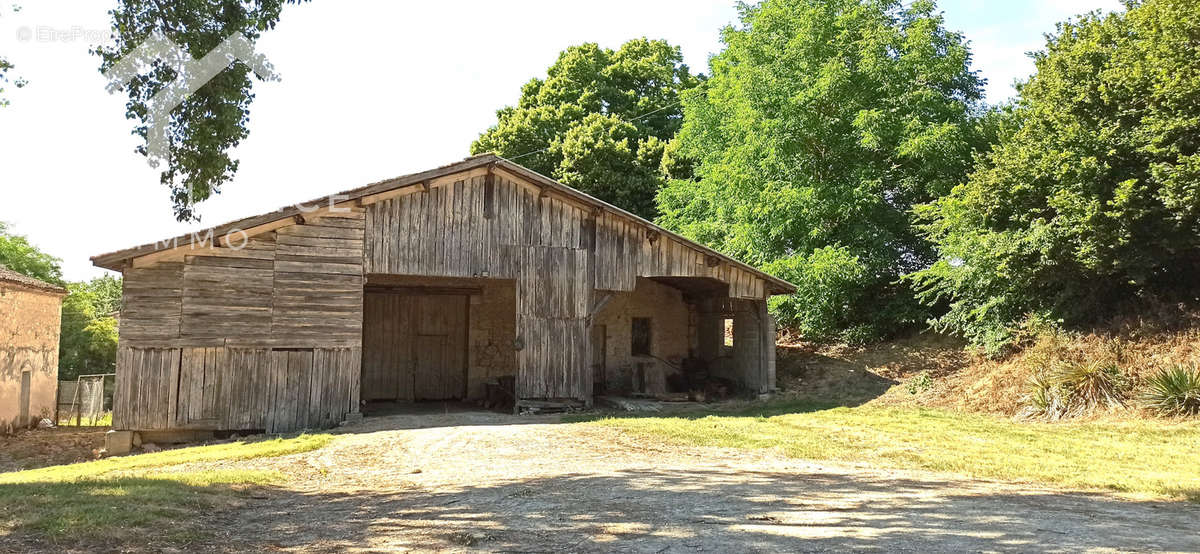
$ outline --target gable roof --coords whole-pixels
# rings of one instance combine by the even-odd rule
[[[11,270],[0,264],[0,283],[8,283],[42,291],[61,295],[65,295],[68,291],[62,287],[39,280]]]
[[[466,158],[461,161],[428,170],[378,182],[283,208],[264,214],[245,218],[181,236],[95,256],[90,259],[96,266],[121,272],[128,260],[196,243],[198,238],[222,236],[239,231],[286,221],[306,214],[298,206],[313,206],[328,202],[330,198],[338,198],[338,204],[359,202],[371,196],[407,187],[421,186],[435,179],[480,168],[498,168],[536,185],[547,188],[591,207],[616,214],[695,249],[753,273],[769,283],[768,289],[774,293],[790,293],[796,290],[795,285],[663,228],[647,220],[494,154],[483,154]]]

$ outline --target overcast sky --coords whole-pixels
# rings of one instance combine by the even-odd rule
[[[109,0],[21,0],[22,10],[0,16],[0,52],[18,67],[13,73],[29,81],[28,87],[7,92],[13,104],[0,110],[0,219],[61,260],[68,280],[86,279],[104,273],[90,265],[89,256],[169,237],[387,178],[441,165],[467,156],[470,142],[495,120],[494,110],[517,99],[520,85],[544,71],[565,46],[591,40],[612,48],[633,37],[663,38],[681,47],[692,70],[707,71],[707,58],[720,49],[718,30],[737,16],[732,0],[606,0],[589,9],[576,2],[417,2],[325,0],[285,8],[280,25],[256,45],[282,75],[282,82],[256,84],[249,138],[234,154],[242,163],[235,181],[226,185],[221,195],[201,205],[202,225],[175,223],[165,187],[158,184],[158,173],[133,151],[138,144],[124,115],[124,96],[108,94],[89,47],[107,39]],[[1119,9],[1118,0],[944,0],[940,4],[950,28],[964,32],[971,41],[977,67],[988,81],[987,101],[999,102],[1013,95],[1012,83],[1033,71],[1025,52],[1039,48],[1057,21],[1093,9]]]

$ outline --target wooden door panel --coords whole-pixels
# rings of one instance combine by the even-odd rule
[[[446,394],[444,381],[444,376],[447,372],[446,346],[447,336],[425,335],[420,335],[415,338],[416,376],[415,383],[417,400],[441,400],[449,398]]]
[[[411,297],[386,294],[368,294],[364,296],[363,361],[361,398],[368,401],[377,400],[413,400],[412,354],[413,350],[413,303]]]
[[[463,398],[466,389],[468,297],[464,295],[368,293],[364,299],[364,309],[362,398],[366,400],[438,400]]]
[[[461,295],[427,295],[415,297],[418,336],[415,340],[416,378],[417,400],[429,400],[457,399],[464,397],[466,380],[467,317],[468,297]]]

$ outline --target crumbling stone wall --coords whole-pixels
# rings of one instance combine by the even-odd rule
[[[55,410],[61,307],[61,294],[4,282],[0,282],[0,431],[9,431],[21,425],[27,425],[44,417],[52,418]],[[29,421],[19,421],[22,377],[25,372],[30,373]]]
[[[468,356],[468,398],[479,398],[485,396],[485,383],[499,377],[517,375],[517,357],[514,345],[516,337],[516,295],[514,281],[481,279],[483,293],[470,298],[468,345],[470,349]]]
[[[649,279],[638,278],[634,291],[614,293],[593,321],[594,326],[603,325],[605,349],[604,368],[597,368],[597,378],[604,382],[606,393],[621,393],[633,390],[652,393],[665,392],[667,375],[675,373],[689,353],[690,321],[689,309],[681,291]],[[651,356],[635,356],[632,352],[632,323],[634,318],[651,318]],[[599,356],[594,355],[593,360],[600,360]]]

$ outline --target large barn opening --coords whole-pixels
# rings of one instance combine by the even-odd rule
[[[766,376],[775,331],[763,306],[754,301],[730,298],[728,285],[715,279],[692,277],[638,277],[633,291],[602,293],[600,310],[595,314],[591,330],[593,390],[596,395],[699,399],[724,397],[761,389]]]
[[[515,339],[515,283],[511,280],[476,278],[442,278],[389,275],[368,275],[365,284],[363,303],[363,346],[361,392],[364,412],[368,415],[408,409],[419,403],[467,401],[485,398],[491,386],[516,374],[516,357],[512,346]]]

